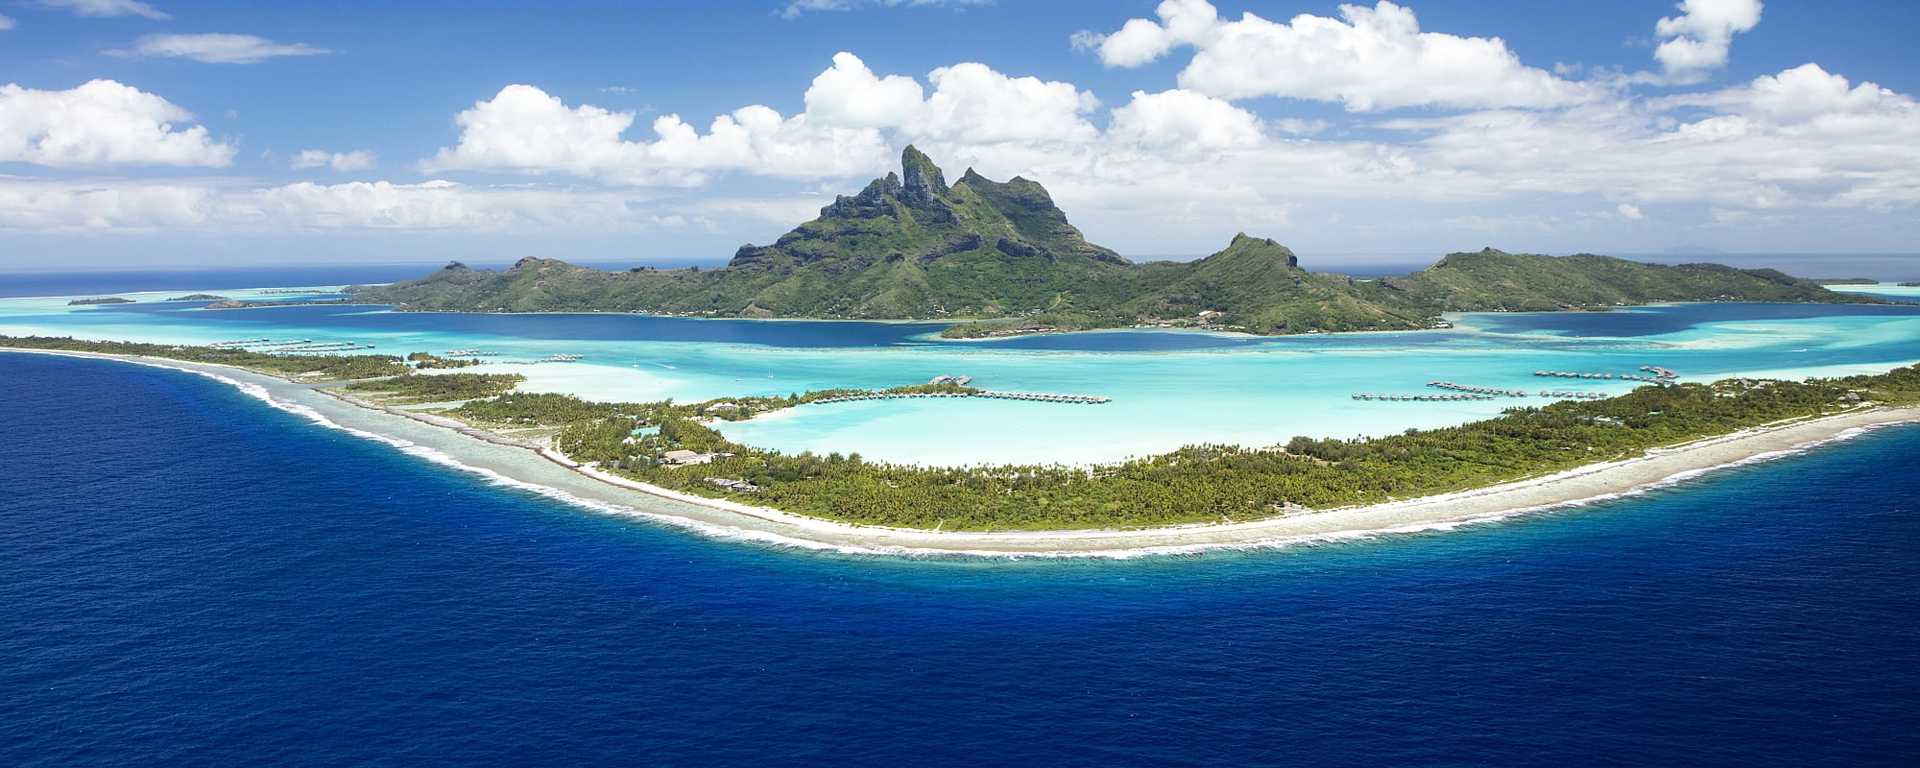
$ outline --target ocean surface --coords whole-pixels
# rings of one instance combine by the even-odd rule
[[[718,320],[589,313],[520,315],[394,312],[376,305],[319,305],[219,310],[202,301],[169,301],[197,291],[237,298],[337,297],[338,284],[291,288],[223,288],[211,277],[197,287],[111,293],[133,303],[71,307],[70,298],[111,292],[85,291],[65,296],[0,298],[0,335],[65,335],[162,343],[204,343],[245,339],[363,344],[362,353],[477,350],[492,354],[478,370],[523,373],[522,390],[564,392],[605,401],[700,400],[846,387],[881,388],[920,383],[941,375],[966,375],[987,389],[1098,395],[1113,399],[1102,406],[973,399],[903,400],[810,405],[722,427],[736,441],[790,452],[857,453],[869,459],[939,465],[1102,462],[1166,452],[1192,443],[1276,444],[1294,437],[1374,436],[1488,418],[1511,406],[1548,402],[1538,391],[1624,392],[1637,385],[1626,381],[1540,378],[1536,370],[1636,374],[1643,365],[1664,366],[1695,382],[1735,376],[1793,377],[1878,372],[1920,361],[1920,306],[1705,304],[1640,307],[1601,313],[1476,314],[1454,317],[1454,330],[1264,338],[1199,332],[1140,330],[1050,335],[983,342],[939,341],[937,324]],[[1421,394],[1434,379],[1535,393],[1527,398],[1438,403],[1360,401],[1354,394]],[[533,363],[556,352],[584,356],[578,364]],[[1905,289],[1889,286],[1864,286],[1893,296]]]
[[[5,502],[0,504],[0,765],[1029,765],[1481,765],[1898,766],[1920,760],[1920,427],[1888,429],[1800,456],[1731,469],[1636,497],[1460,530],[1291,549],[1115,561],[866,558],[714,541],[509,490],[266,407],[221,383],[185,373],[97,361],[0,354]]]

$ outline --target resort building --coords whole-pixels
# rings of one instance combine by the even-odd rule
[[[680,466],[707,464],[713,461],[717,454],[703,453],[684,449],[668,450],[661,456],[665,464]]]

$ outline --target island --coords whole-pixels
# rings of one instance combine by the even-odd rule
[[[69,306],[111,305],[116,304],[134,303],[133,300],[120,297],[102,297],[98,298],[85,298],[73,299],[66,304]]]
[[[1697,451],[1710,466],[1784,448],[1780,440],[1818,440],[1853,428],[1920,419],[1920,366],[1880,374],[1800,381],[1731,379],[1708,384],[1678,383],[1655,365],[1644,386],[1618,396],[1510,408],[1498,417],[1456,426],[1359,440],[1299,438],[1273,446],[1193,445],[1159,456],[1102,465],[928,467],[869,461],[857,455],[790,455],[731,442],[710,426],[787,408],[873,397],[992,397],[955,377],[879,391],[848,389],[699,402],[598,403],[564,394],[516,392],[517,374],[419,373],[398,356],[280,355],[229,348],[0,336],[0,348],[93,355],[257,371],[389,416],[430,423],[497,446],[511,446],[606,484],[706,506],[757,521],[814,521],[877,536],[935,536],[939,532],[1135,530],[1177,539],[1211,527],[1244,532],[1315,514],[1353,514],[1427,503],[1436,519],[1457,519],[1465,499],[1496,499],[1504,510],[1568,499],[1553,483],[1574,482],[1572,493],[1616,492],[1661,478],[1620,471],[1637,463],[1680,470],[1704,468],[1685,459]]]
[[[282,300],[245,300],[225,299],[208,304],[203,308],[214,310],[318,305],[334,305],[350,303],[344,299],[325,299],[303,300],[294,299]]]
[[[724,268],[597,270],[553,259],[527,258],[502,271],[478,270],[457,262],[418,280],[349,289],[355,302],[385,304],[407,311],[522,312],[625,312],[705,317],[924,320],[951,322],[942,335],[961,338],[1120,327],[1193,328],[1267,335],[1370,330],[1412,330],[1442,327],[1445,312],[1592,310],[1649,303],[1718,301],[1875,303],[1875,297],[1829,291],[1818,283],[1768,269],[1741,269],[1713,264],[1659,265],[1589,254],[1560,257],[1485,250],[1447,255],[1429,268],[1406,276],[1367,280],[1303,269],[1294,252],[1272,239],[1238,233],[1224,249],[1192,262],[1133,262],[1085,239],[1040,183],[1018,177],[999,183],[968,169],[952,184],[928,157],[910,145],[902,152],[902,168],[822,208],[819,215],[765,246],[742,245]]]
[[[203,293],[194,293],[183,296],[172,298],[165,300],[171,302],[210,301],[227,301],[228,297],[213,294]]]

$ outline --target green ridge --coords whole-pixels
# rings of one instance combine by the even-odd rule
[[[969,169],[952,185],[928,156],[909,145],[902,154],[901,171],[872,181],[858,195],[842,196],[768,246],[742,245],[725,268],[606,272],[550,259],[525,258],[504,272],[473,270],[457,262],[420,280],[352,289],[358,301],[392,304],[404,310],[505,312],[572,311],[640,312],[720,317],[965,320],[945,332],[954,337],[1140,325],[1195,327],[1272,334],[1431,328],[1445,311],[1552,310],[1675,301],[1871,302],[1771,270],[1742,270],[1710,264],[1663,266],[1592,255],[1556,257],[1487,251],[1451,254],[1430,268],[1406,277],[1371,281],[1303,270],[1293,252],[1273,240],[1237,234],[1224,250],[1194,262],[1132,263],[1111,250],[1088,242],[1040,184],[1020,177],[997,183]]]

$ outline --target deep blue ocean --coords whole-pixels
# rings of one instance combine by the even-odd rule
[[[913,560],[824,555],[710,540],[510,491],[270,408],[222,384],[188,374],[102,362],[0,354],[0,472],[0,765],[1219,765],[1911,765],[1920,759],[1920,428],[1894,429],[1802,456],[1731,470],[1637,498],[1459,531],[1297,549],[1125,561]]]

